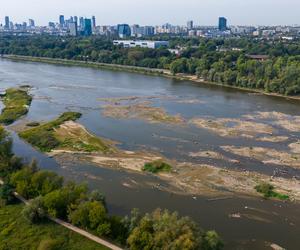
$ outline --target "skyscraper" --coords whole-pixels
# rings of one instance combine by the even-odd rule
[[[119,37],[121,38],[130,37],[131,35],[131,30],[129,25],[127,24],[119,24],[117,28]]]
[[[60,15],[59,18],[59,23],[61,27],[62,25],[62,28],[65,24],[65,20],[64,15]]]
[[[91,36],[92,34],[92,23],[91,19],[89,19],[85,18],[83,24],[83,28],[82,35],[87,36]]]
[[[33,19],[29,19],[29,26],[31,27],[35,27],[35,23]]]
[[[79,25],[81,29],[82,30],[83,30],[84,24],[84,18],[82,17],[80,17],[79,21]]]
[[[188,30],[192,30],[193,28],[193,21],[191,20],[187,22],[187,26]]]
[[[9,29],[10,25],[10,23],[9,16],[6,16],[5,19],[5,28],[8,29]]]
[[[92,16],[92,28],[94,29],[96,26],[96,20],[95,16]]]
[[[69,31],[71,36],[77,36],[78,34],[78,30],[77,23],[75,22],[70,22],[69,25]]]
[[[76,16],[74,16],[74,21],[78,26],[78,17]]]
[[[227,19],[224,17],[219,17],[219,30],[222,31],[226,31],[227,29]]]

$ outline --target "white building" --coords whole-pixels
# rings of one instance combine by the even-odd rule
[[[167,47],[169,46],[169,42],[165,41],[146,41],[140,40],[142,41],[126,40],[115,40],[114,39],[113,44],[118,46],[122,46],[125,48],[132,48],[136,47],[147,48],[156,49],[162,47]]]

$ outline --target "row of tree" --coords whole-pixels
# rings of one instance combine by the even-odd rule
[[[25,207],[22,213],[29,223],[38,223],[47,221],[48,216],[59,218],[67,221],[86,230],[90,231],[99,236],[106,237],[130,249],[136,250],[145,249],[206,249],[204,250],[222,249],[223,244],[216,232],[212,231],[205,232],[195,223],[187,217],[180,218],[177,213],[172,213],[158,209],[153,212],[142,216],[135,208],[132,212],[130,216],[122,217],[109,215],[104,196],[97,190],[90,192],[85,184],[76,184],[72,182],[65,182],[63,178],[52,172],[38,169],[36,162],[26,165],[12,153],[12,141],[2,127],[0,127],[0,175],[5,184],[0,187],[0,200],[1,206],[15,201],[14,200],[13,192],[15,191],[30,201],[29,205]]]
[[[300,93],[300,44],[298,40],[294,41],[284,42],[280,40],[276,41],[260,40],[247,38],[233,39],[213,39],[193,38],[189,39],[183,38],[176,38],[162,37],[170,40],[171,47],[179,46],[183,48],[180,55],[175,55],[165,48],[156,49],[138,48],[124,48],[113,45],[112,41],[107,38],[99,37],[83,38],[43,36],[17,37],[0,37],[0,53],[42,57],[69,59],[115,64],[155,68],[170,69],[173,74],[181,73],[190,74],[195,74],[204,80],[223,84],[256,89],[288,95],[296,95]],[[268,56],[268,60],[260,61],[254,59],[248,55],[263,55]]]

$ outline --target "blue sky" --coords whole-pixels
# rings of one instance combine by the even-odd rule
[[[169,22],[175,24],[185,24],[187,20],[192,19],[196,24],[205,25],[215,25],[217,21],[218,16],[226,16],[230,24],[249,24],[258,25],[287,24],[291,25],[296,24],[300,24],[300,0],[195,0],[108,0],[13,0],[1,0],[0,19],[3,24],[4,15],[8,15],[16,22],[20,22],[29,18],[35,19],[38,24],[47,24],[49,20],[53,21],[57,21],[59,13],[65,14],[67,17],[72,15],[87,16],[95,15],[97,19],[97,24],[115,24],[125,22],[132,24],[136,23],[143,24],[150,24],[154,25]]]

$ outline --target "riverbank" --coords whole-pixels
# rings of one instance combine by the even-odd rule
[[[164,69],[147,68],[143,67],[132,66],[113,64],[100,63],[96,62],[84,61],[73,60],[53,58],[39,57],[24,56],[14,55],[2,55],[2,59],[3,58],[15,61],[23,61],[43,63],[52,64],[56,64],[68,66],[73,66],[86,67],[100,69],[104,69],[122,71],[144,74],[146,75],[161,76],[178,80],[187,81],[191,81],[195,83],[208,85],[212,86],[216,86],[243,91],[256,94],[261,94],[263,95],[300,101],[300,96],[288,96],[275,93],[269,93],[259,89],[253,89],[235,86],[217,83],[218,82],[210,82],[199,79],[196,75],[180,74],[173,75],[170,70]]]

